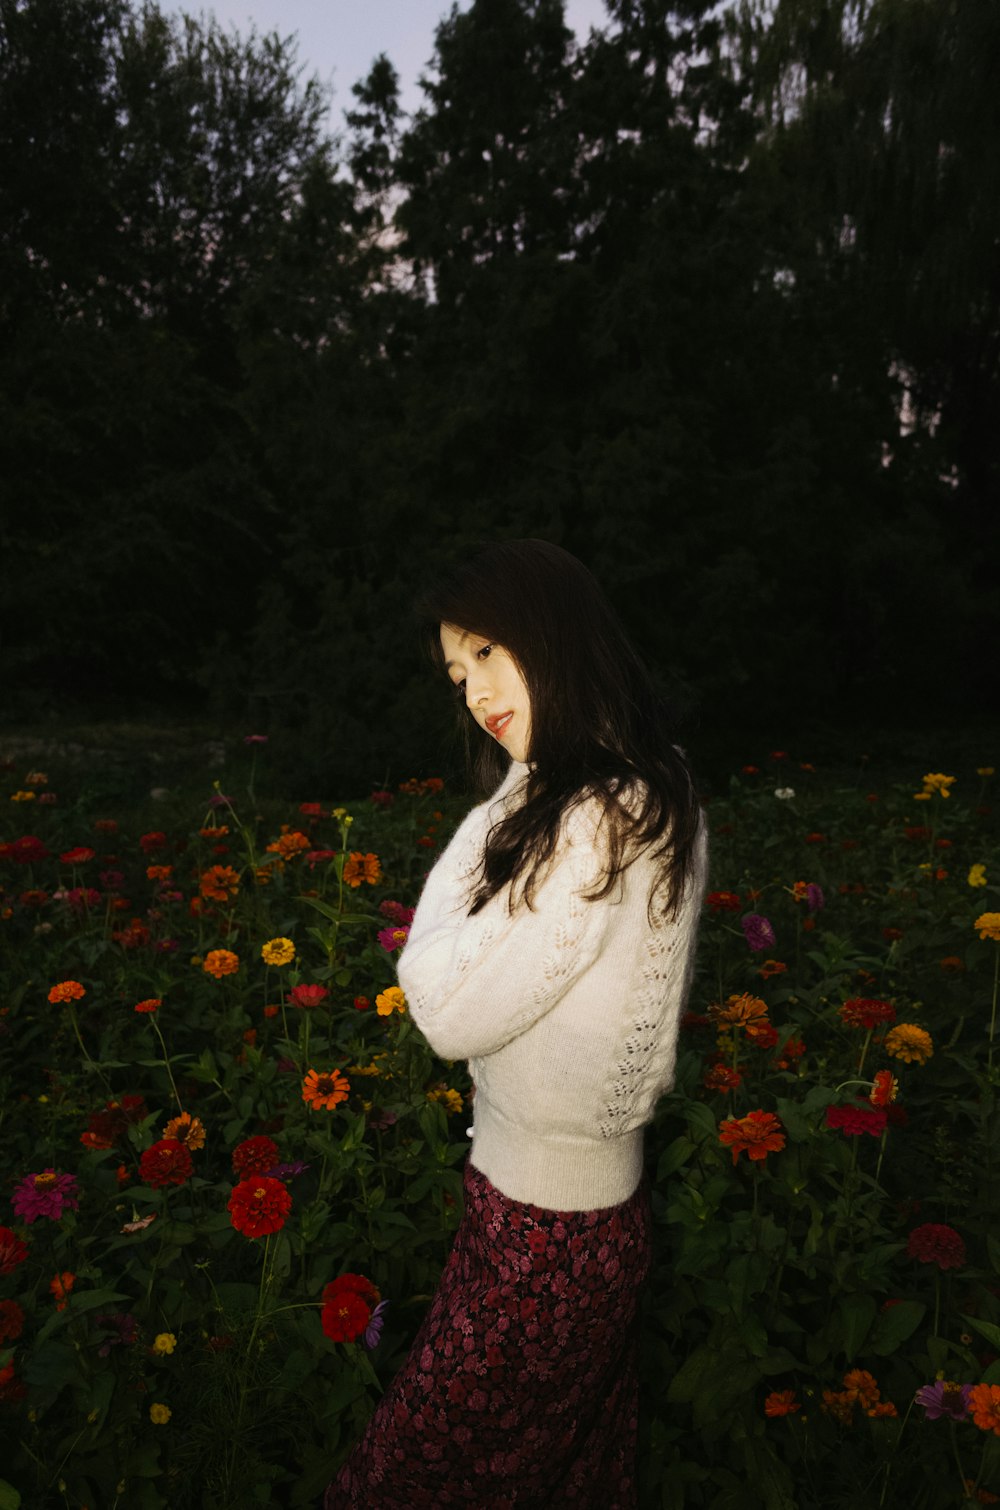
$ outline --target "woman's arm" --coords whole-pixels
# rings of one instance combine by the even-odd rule
[[[579,895],[593,884],[597,863],[590,828],[577,820],[572,835],[564,832],[545,878],[537,888],[531,910],[522,904],[512,918],[507,911],[507,892],[495,896],[477,915],[415,915],[409,939],[396,964],[412,1015],[436,1053],[446,1059],[463,1059],[492,1054],[547,1013],[598,955],[610,921],[609,901],[587,902]]]

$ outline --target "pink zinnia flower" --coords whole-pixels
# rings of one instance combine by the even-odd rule
[[[378,934],[378,944],[391,954],[404,946],[408,938],[409,928],[398,926],[380,930]]]
[[[76,1177],[70,1174],[58,1174],[50,1168],[41,1173],[26,1176],[15,1188],[11,1198],[14,1211],[25,1223],[31,1224],[37,1219],[43,1217],[53,1220],[60,1220],[64,1209],[79,1209]]]

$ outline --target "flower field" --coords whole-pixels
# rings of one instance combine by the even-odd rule
[[[252,778],[120,813],[73,789],[72,773],[7,764],[0,848],[0,1148],[0,1510],[143,1510],[313,1506],[409,1348],[458,1224],[471,1089],[465,1067],[436,1060],[411,1022],[393,970],[425,872],[466,806],[431,778],[348,802],[258,800]],[[1000,1502],[1000,1197],[998,1191],[1000,845],[989,766],[859,785],[775,750],[708,800],[713,860],[692,1000],[682,1023],[677,1082],[646,1138],[658,1243],[643,1322],[640,1505],[730,1510],[764,1507],[941,1507]]]

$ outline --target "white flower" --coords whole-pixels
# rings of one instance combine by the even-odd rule
[[[775,790],[774,794],[776,798],[784,800],[795,798],[795,791],[790,787],[783,787]]]

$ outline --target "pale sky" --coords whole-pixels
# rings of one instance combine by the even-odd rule
[[[412,111],[424,101],[416,80],[432,56],[435,24],[452,9],[449,0],[213,0],[159,0],[163,12],[212,13],[227,30],[233,25],[245,36],[253,24],[260,33],[278,32],[282,37],[297,33],[299,63],[334,89],[330,126],[335,131],[343,126],[342,112],[355,104],[350,85],[365,76],[378,53],[386,52],[401,79],[401,98],[404,109]],[[584,39],[592,26],[601,26],[608,20],[603,0],[565,0],[566,22]],[[469,0],[459,0],[459,9],[468,9]]]

